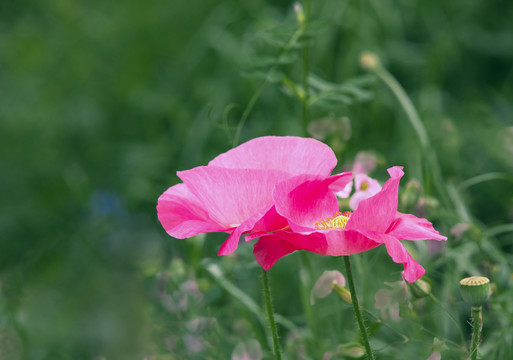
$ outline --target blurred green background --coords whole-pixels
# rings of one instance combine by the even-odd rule
[[[208,235],[206,239],[178,240],[168,237],[157,220],[155,207],[159,194],[178,181],[176,171],[202,165],[231,147],[243,110],[262,85],[264,76],[298,27],[292,1],[116,1],[25,0],[0,2],[0,332],[0,359],[226,359],[241,339],[256,338],[261,342],[265,357],[270,354],[255,316],[209,271],[204,259],[220,266],[227,278],[260,304],[259,271],[252,257],[250,245],[243,246],[236,258],[215,257],[224,235]],[[466,309],[459,309],[455,280],[476,268],[498,283],[498,295],[510,296],[512,239],[510,230],[493,232],[493,251],[480,246],[481,233],[513,222],[513,143],[513,2],[487,1],[322,0],[311,3],[311,31],[307,40],[288,51],[289,58],[272,70],[298,84],[301,80],[301,46],[309,45],[310,73],[335,84],[360,78],[363,93],[328,104],[313,105],[310,110],[311,119],[348,117],[350,125],[324,139],[336,150],[340,164],[349,164],[359,151],[371,150],[381,159],[375,176],[384,181],[387,166],[406,165],[407,180],[421,174],[418,141],[398,102],[382,82],[360,69],[359,58],[362,51],[373,51],[406,89],[424,122],[439,159],[443,177],[459,193],[451,198],[452,211],[442,205],[428,216],[449,239],[446,252],[439,256],[419,255],[419,260],[443,286],[443,302],[461,310],[461,326],[465,332]],[[300,102],[276,78],[265,85],[242,128],[239,143],[262,135],[302,135]],[[304,330],[305,316],[299,294],[298,255],[291,255],[271,271],[277,310]],[[345,331],[338,328],[343,321],[338,319],[334,330],[326,326],[318,335],[317,350],[306,345],[305,359],[318,359],[347,333],[354,338],[351,318]],[[464,261],[450,254],[463,254],[464,242],[450,235],[450,230],[464,215],[476,233]],[[365,274],[367,261],[398,273],[399,268],[379,251],[361,255],[358,270]],[[341,266],[336,260],[307,255],[313,263],[309,283],[331,266]],[[498,306],[496,324],[511,329],[512,309]],[[462,189],[462,181],[491,172],[490,179]],[[375,285],[361,285],[372,310]],[[183,310],[176,307],[176,290],[187,294]],[[289,359],[299,347],[283,333],[283,343],[290,344]],[[448,325],[439,325],[444,337],[454,337]],[[428,358],[431,339],[427,342],[419,347]],[[426,193],[436,199],[440,194],[426,188]],[[494,349],[488,358],[501,358]],[[182,289],[191,280],[193,290]],[[340,318],[352,316],[346,309]]]

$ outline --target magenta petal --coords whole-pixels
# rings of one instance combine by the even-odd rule
[[[251,232],[261,232],[259,233],[268,232],[272,232],[284,229],[289,225],[286,219],[277,213],[275,206],[272,206],[265,214],[265,215],[258,220],[254,225]]]
[[[240,238],[241,235],[246,232],[251,230],[255,223],[257,221],[261,218],[262,214],[261,213],[257,213],[244,222],[233,231],[227,239],[223,243],[220,248],[218,252],[218,256],[227,255],[233,253],[237,249]]]
[[[345,229],[357,229],[374,231],[383,233],[387,230],[394,218],[397,210],[398,200],[398,189],[400,180],[404,173],[401,167],[396,166],[389,169],[390,179],[384,185],[381,191],[375,195],[367,199],[363,200],[359,203],[358,207],[351,216]]]
[[[401,243],[400,241],[393,237],[384,235],[383,238],[388,252],[394,262],[398,263],[402,263],[404,266],[404,277],[408,282],[413,283],[425,274],[425,269],[418,263],[414,260]]]
[[[287,179],[277,184],[273,193],[276,209],[279,214],[288,219],[291,227],[294,231],[303,231],[313,230],[316,221],[332,216],[338,211],[338,201],[334,192],[345,188],[352,178],[352,173],[342,173],[325,178],[308,175],[301,175]]]
[[[227,228],[215,222],[211,219],[193,194],[188,189],[185,184],[178,184],[167,189],[159,198],[157,207],[158,217],[162,225],[169,235],[181,239],[189,237],[205,232],[214,232],[225,231]]]
[[[431,239],[440,241],[448,239],[444,236],[440,235],[438,231],[435,230],[430,222],[423,218],[419,218],[410,214],[405,214],[397,212],[395,218],[387,232],[390,235],[398,239],[411,240],[422,240]]]
[[[263,169],[278,170],[286,172],[292,175],[307,174],[316,174],[324,176],[328,176],[336,165],[337,161],[336,157],[330,147],[321,142],[314,139],[297,137],[283,137],[269,136],[254,139],[240,145],[213,159],[208,165],[217,167],[247,169]]]
[[[285,219],[277,214],[274,206],[270,205],[249,218],[236,228],[228,238],[222,245],[218,253],[219,256],[229,254],[236,250],[241,235],[247,232],[252,232],[265,233],[281,229],[288,225]]]
[[[253,253],[256,260],[264,270],[268,270],[274,265],[277,260],[286,255],[294,251],[299,250],[292,244],[282,240],[272,235],[268,235],[260,238],[255,244]]]
[[[348,231],[339,229],[326,230],[303,234],[286,231],[280,231],[273,234],[279,238],[290,243],[297,248],[323,255],[337,256],[348,255],[364,252],[382,244],[376,242],[357,231]]]
[[[187,171],[177,172],[179,176],[202,205],[204,209],[214,221],[228,228],[236,227],[258,212],[272,203],[272,190],[277,182],[289,176],[285,172],[273,170],[231,169],[207,166],[209,167],[197,167]]]
[[[358,231],[334,229],[322,233],[326,236],[327,244],[327,250],[326,255],[338,256],[355,254],[365,252],[382,244],[376,242],[372,239],[365,236]]]

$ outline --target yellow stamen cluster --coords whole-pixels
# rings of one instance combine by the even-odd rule
[[[322,219],[318,222],[316,222],[314,227],[318,230],[337,229],[344,229],[350,217],[351,213],[347,211],[343,213],[339,212],[335,213],[333,217],[327,217],[326,219]]]

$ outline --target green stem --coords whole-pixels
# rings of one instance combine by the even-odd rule
[[[471,345],[470,358],[472,360],[476,360],[477,358],[478,348],[481,336],[482,324],[482,315],[481,306],[477,307],[472,307],[472,323],[473,329]]]
[[[354,284],[349,256],[343,256],[346,270],[346,275],[348,283],[355,314],[357,319],[364,347],[365,347],[368,360],[375,360],[374,355],[370,346],[367,330],[365,326],[363,317],[361,313]]]
[[[277,360],[281,360],[281,354],[279,344],[277,331],[277,327],[275,322],[273,309],[270,289],[267,271],[263,270],[263,281],[265,297],[267,312],[268,312],[269,324],[271,328],[272,335],[274,348],[275,358]]]

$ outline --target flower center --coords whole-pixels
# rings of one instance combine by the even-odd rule
[[[316,222],[314,227],[318,230],[337,229],[344,229],[351,215],[351,212],[347,211],[343,213],[337,212],[332,217],[328,217],[325,219],[321,219],[320,221]]]

